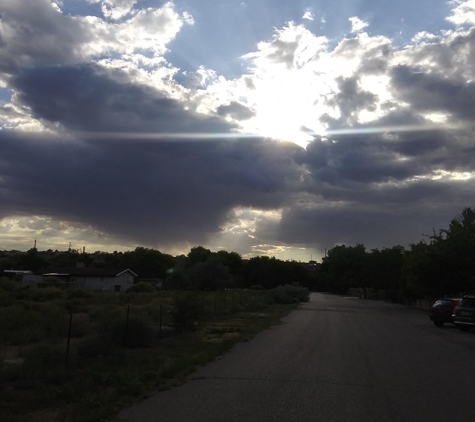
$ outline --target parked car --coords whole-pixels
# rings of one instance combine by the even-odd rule
[[[465,295],[458,303],[454,310],[453,316],[453,320],[456,325],[460,330],[464,331],[468,331],[475,326],[475,295]]]
[[[460,300],[459,298],[443,298],[436,301],[432,306],[430,310],[429,316],[431,321],[438,327],[442,327],[446,323],[454,323],[453,319],[454,309]]]

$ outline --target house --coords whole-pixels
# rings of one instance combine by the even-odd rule
[[[78,265],[78,267],[60,267],[46,268],[36,271],[31,274],[23,274],[23,284],[36,285],[39,283],[59,282],[70,283],[76,287],[85,289],[94,290],[125,291],[132,286],[137,275],[129,269],[92,268],[88,268]]]

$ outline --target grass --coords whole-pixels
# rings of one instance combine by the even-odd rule
[[[259,332],[273,325],[295,308],[296,304],[283,305],[275,303],[267,291],[242,291],[210,292],[194,294],[179,292],[148,292],[122,293],[94,292],[90,295],[72,291],[26,292],[23,286],[17,285],[4,290],[0,281],[0,394],[1,422],[39,421],[92,422],[111,419],[123,408],[150,396],[153,392],[171,388],[184,382],[198,366],[206,364],[227,351],[237,342],[250,340]],[[180,331],[172,328],[177,304],[192,303],[200,316],[192,315],[190,324],[182,324]],[[71,309],[74,313],[68,363],[65,367],[66,340]],[[134,337],[124,338],[128,329],[132,330]],[[125,328],[127,312],[130,313],[129,326]],[[160,314],[162,319],[162,326],[160,331]]]

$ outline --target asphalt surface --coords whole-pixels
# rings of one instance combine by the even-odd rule
[[[192,380],[177,388],[159,393],[135,406],[121,411],[119,421],[138,422],[164,422],[300,421],[335,422],[339,421],[470,422],[475,422],[475,331],[464,333],[452,326],[435,327],[424,312],[388,303],[335,296],[330,294],[312,293],[310,302],[301,305],[278,325],[262,332],[250,342],[239,344],[220,359],[202,368],[192,376]]]

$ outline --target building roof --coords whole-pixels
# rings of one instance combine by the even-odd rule
[[[132,270],[128,269],[97,268],[65,267],[52,267],[48,268],[44,268],[34,272],[38,275],[47,275],[51,276],[60,275],[96,277],[115,277],[120,275],[126,272],[130,272],[132,275],[137,276]]]

